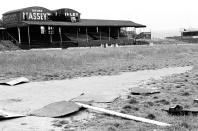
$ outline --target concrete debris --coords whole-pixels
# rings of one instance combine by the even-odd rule
[[[113,102],[121,96],[117,95],[114,95],[100,94],[83,94],[73,99],[72,100],[72,101],[79,102],[88,102],[103,103],[111,103]]]
[[[160,93],[160,90],[151,88],[145,88],[135,87],[130,90],[130,91],[132,95],[149,95],[153,94]]]
[[[3,110],[0,110],[0,120],[2,120],[14,118],[25,117],[25,115],[11,112]]]
[[[4,80],[0,81],[0,85],[6,85],[13,86],[19,84],[30,82],[28,81],[30,80],[24,77],[19,77],[17,78],[13,78],[6,80]]]
[[[47,105],[40,109],[34,111],[29,114],[32,116],[48,117],[56,118],[57,117],[63,117],[72,113],[74,113],[80,110],[81,107],[74,103],[75,102],[60,101],[61,102],[57,102]]]
[[[198,115],[198,108],[194,108],[184,109],[181,105],[178,105],[171,107],[168,109],[162,109],[172,115],[178,115],[176,116],[183,115]]]

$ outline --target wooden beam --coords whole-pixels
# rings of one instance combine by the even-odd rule
[[[110,40],[111,35],[110,37],[111,34],[110,32],[111,32],[110,26],[109,28],[109,42]]]
[[[17,27],[18,31],[18,39],[20,45],[21,43],[21,38],[20,29],[21,28]]]
[[[99,28],[100,33],[99,31],[100,35],[100,42],[102,38],[101,37],[101,28]]]
[[[88,33],[87,28],[86,26],[86,32],[87,42],[88,44]]]
[[[60,45],[62,49],[62,36],[61,27],[59,27],[59,32],[61,45]]]
[[[28,38],[29,50],[31,47],[31,42],[30,31],[30,27],[28,25]]]
[[[76,38],[77,36],[77,42],[78,40],[78,32],[79,28],[77,26],[77,33],[76,31],[77,35]]]
[[[118,26],[118,40],[120,36],[119,37],[120,29]]]
[[[134,120],[143,122],[157,125],[165,127],[166,126],[171,126],[171,124],[169,124],[161,122],[148,119],[140,117],[138,117],[134,116],[121,113],[105,109],[97,107],[95,107],[81,103],[77,102],[75,102],[76,104],[82,107],[98,111],[103,112],[108,114],[113,115],[124,118]]]
[[[52,43],[52,34],[50,34],[50,43]]]

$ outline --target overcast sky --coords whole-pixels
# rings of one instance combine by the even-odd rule
[[[80,12],[82,16],[80,18],[99,19],[105,19],[126,20],[130,20],[138,23],[147,25],[147,29],[152,31],[161,30],[178,30],[178,32],[180,28],[198,28],[198,0],[1,0],[0,14],[3,14],[4,12],[16,9],[33,6],[41,6],[50,9],[67,8],[71,8]]]

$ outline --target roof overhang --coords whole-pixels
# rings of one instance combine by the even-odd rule
[[[78,26],[91,27],[96,26],[101,27],[99,26],[104,27],[133,27],[138,28],[147,27],[144,25],[135,23],[131,21],[114,20],[99,20],[85,19],[81,19],[81,21],[79,22],[74,23],[70,22],[66,22],[52,21],[23,21],[21,25],[43,25],[60,26]]]

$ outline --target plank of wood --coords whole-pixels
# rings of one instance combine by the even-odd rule
[[[105,109],[97,107],[92,106],[77,102],[75,102],[76,104],[82,107],[98,111],[103,112],[108,114],[113,115],[124,118],[138,121],[148,123],[157,125],[162,126],[171,126],[171,124],[169,124],[161,122],[148,119],[140,117],[138,117],[134,116],[121,113]]]

